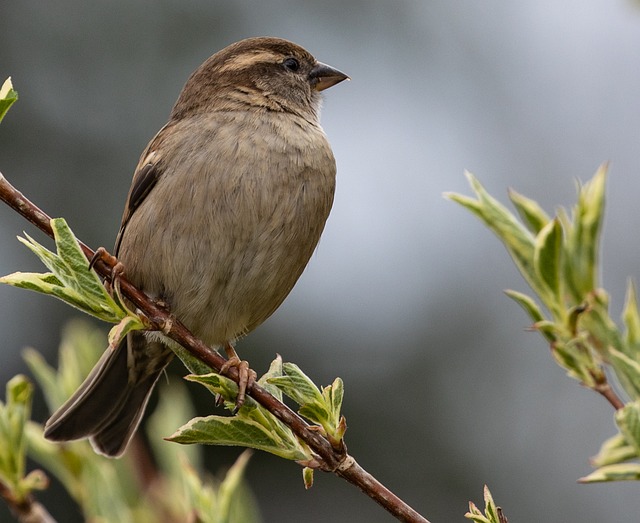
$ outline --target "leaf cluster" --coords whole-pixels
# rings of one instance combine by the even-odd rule
[[[306,488],[311,487],[313,480],[313,469],[319,466],[314,454],[307,444],[298,437],[290,428],[249,396],[243,405],[234,416],[212,415],[194,418],[177,430],[168,440],[185,444],[197,444],[240,446],[265,451],[285,459],[293,460],[305,466],[303,477]],[[344,382],[337,377],[332,384],[320,390],[296,364],[286,363],[278,356],[271,364],[269,370],[258,380],[258,384],[265,388],[280,402],[285,394],[300,405],[299,414],[314,424],[313,428],[323,434],[336,448],[340,448],[346,428],[346,420],[341,414]],[[185,378],[205,386],[230,411],[236,411],[237,384],[231,380],[214,372],[206,374],[192,374]]]
[[[469,502],[469,511],[465,515],[466,518],[471,520],[475,523],[508,523],[506,516],[503,513],[501,508],[496,505],[491,494],[488,487],[485,484],[484,491],[485,510],[484,514],[473,502]]]
[[[609,315],[609,295],[599,286],[600,262],[600,241],[605,205],[606,166],[602,166],[588,183],[578,186],[578,200],[570,213],[561,207],[553,218],[546,214],[538,203],[514,191],[509,191],[509,197],[516,210],[515,215],[490,195],[473,175],[466,173],[476,198],[455,194],[445,195],[470,211],[498,236],[523,277],[533,292],[533,296],[509,289],[505,293],[523,308],[532,321],[532,328],[540,333],[549,344],[555,361],[566,370],[569,376],[606,397],[616,408],[615,421],[620,433],[604,444],[597,457],[592,461],[598,470],[582,480],[586,482],[628,479],[640,479],[640,464],[629,460],[640,458],[640,318],[634,285],[629,283],[621,329]],[[624,405],[608,381],[607,372],[613,373],[630,401]]]
[[[110,345],[115,347],[129,331],[146,328],[140,317],[128,309],[118,291],[117,286],[113,295],[108,292],[97,274],[92,270],[76,238],[64,219],[55,217],[50,223],[55,237],[56,252],[52,252],[37,242],[26,233],[24,238],[18,236],[18,240],[30,249],[50,271],[46,273],[34,273],[16,272],[0,278],[1,283],[53,296],[81,311],[108,323],[118,323],[109,334]]]
[[[34,387],[24,376],[15,376],[7,386],[7,404],[0,404],[0,481],[16,500],[26,499],[34,490],[46,488],[49,480],[41,469],[25,474],[27,456],[56,476],[79,506],[87,521],[149,522],[155,521],[217,523],[253,522],[259,520],[256,504],[241,478],[249,460],[249,453],[243,453],[222,479],[202,476],[202,454],[197,447],[180,447],[163,441],[156,435],[169,432],[194,410],[183,386],[164,387],[156,410],[149,420],[150,439],[159,468],[150,482],[140,483],[138,454],[130,452],[119,460],[112,460],[94,453],[87,441],[77,441],[60,445],[44,440],[42,425],[28,420]],[[49,366],[41,355],[32,349],[25,352],[25,359],[43,391],[47,401],[52,408],[58,406],[82,379],[102,348],[103,333],[81,321],[74,321],[66,327],[61,344],[58,370]]]

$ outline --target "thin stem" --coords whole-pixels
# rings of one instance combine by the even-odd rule
[[[624,402],[619,397],[611,386],[607,378],[607,376],[603,367],[599,366],[596,370],[591,370],[591,375],[596,385],[588,385],[589,388],[600,394],[617,410],[621,409],[625,406]]]
[[[608,382],[604,382],[604,383],[596,385],[597,386],[593,389],[600,394],[617,410],[622,409],[625,405],[623,401],[619,398]]]
[[[426,519],[409,506],[383,485],[378,480],[359,465],[351,456],[347,456],[347,460],[348,466],[340,467],[335,473],[360,488],[366,494],[386,509],[393,513],[396,518],[400,521],[412,523],[416,522],[429,523]],[[389,510],[388,506],[393,506],[395,511]],[[353,460],[349,463],[349,459]]]
[[[400,521],[411,523],[430,523],[426,519],[409,506],[358,465],[354,459],[346,453],[344,448],[337,450],[333,448],[328,440],[315,431],[296,413],[274,397],[256,383],[252,383],[246,392],[254,399],[286,425],[317,454],[322,469],[334,472],[359,488],[383,507]],[[160,306],[133,285],[123,276],[119,276],[120,291],[148,318],[152,330],[159,330],[180,344],[195,357],[212,368],[220,371],[226,360],[196,337],[178,320],[172,317],[165,307]],[[53,237],[49,216],[40,209],[9,183],[0,172],[0,199],[49,236]],[[112,255],[102,255],[95,260],[94,267],[99,274],[110,281],[117,260]],[[86,257],[91,261],[96,253],[85,244],[78,241]],[[226,375],[237,383],[239,378],[237,368],[231,366]]]
[[[56,523],[56,521],[49,513],[42,504],[36,501],[32,495],[28,495],[22,499],[17,499],[14,494],[4,483],[0,482],[0,495],[6,502],[11,512],[20,523]]]

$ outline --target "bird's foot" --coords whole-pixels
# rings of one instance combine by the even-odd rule
[[[119,293],[119,279],[125,271],[122,263],[118,261],[116,257],[112,255],[103,247],[99,247],[95,252],[89,263],[89,271],[93,268],[96,263],[100,260],[111,267],[111,273],[109,278],[105,280],[104,284],[107,291],[113,296],[114,290]]]
[[[221,369],[220,374],[225,375],[231,367],[235,367],[237,369],[239,377],[238,384],[238,394],[236,398],[236,403],[232,414],[236,414],[245,402],[247,389],[251,387],[255,382],[257,378],[257,375],[255,371],[249,367],[248,361],[240,359],[232,345],[228,343],[226,343],[224,349],[228,359]]]

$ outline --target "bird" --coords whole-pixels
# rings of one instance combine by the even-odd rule
[[[213,349],[224,349],[231,364],[238,364],[234,343],[266,320],[283,302],[301,275],[316,248],[333,204],[337,164],[319,120],[323,91],[349,78],[346,74],[315,59],[307,50],[289,41],[273,37],[251,37],[229,45],[206,60],[189,76],[165,124],[145,149],[134,172],[114,250],[128,280],[150,296],[166,305],[174,316]],[[170,341],[159,333],[134,331],[117,346],[106,350],[81,386],[46,422],[43,435],[51,441],[68,441],[88,438],[96,453],[111,457],[121,457],[135,433],[157,380],[174,356]]]

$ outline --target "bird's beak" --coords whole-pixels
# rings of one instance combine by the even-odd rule
[[[312,87],[316,91],[322,91],[339,83],[350,78],[345,74],[338,70],[318,61],[315,66],[310,72],[309,77]]]

